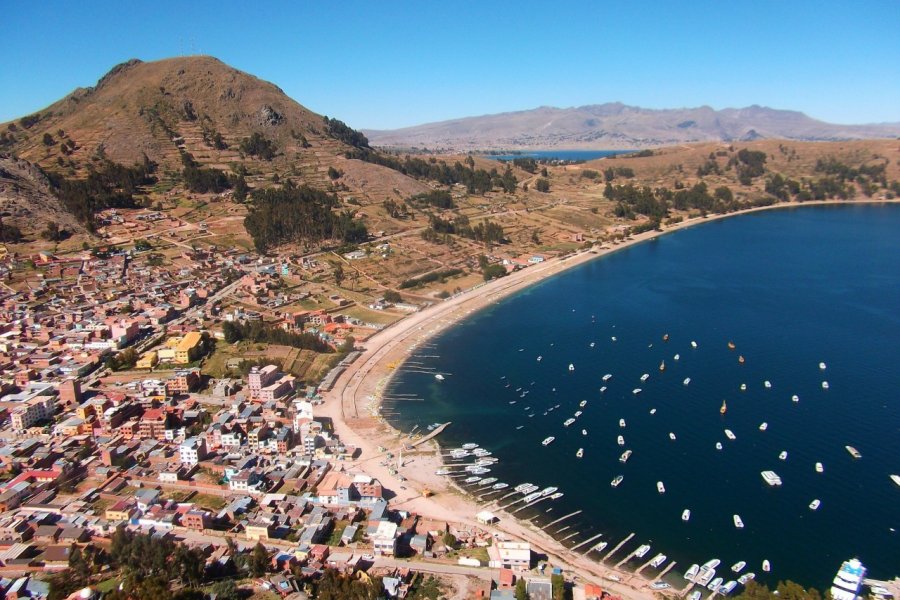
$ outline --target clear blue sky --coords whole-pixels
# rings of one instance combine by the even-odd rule
[[[710,105],[715,108],[761,105],[802,111],[814,117],[837,123],[900,121],[900,0],[819,1],[765,0],[690,2],[667,1],[521,2],[459,1],[285,2],[256,7],[242,2],[4,1],[0,45],[0,122],[35,112],[80,86],[93,85],[111,66],[133,57],[148,60],[202,52],[280,86],[287,94],[314,111],[339,118],[356,128],[393,128],[444,119],[553,105],[563,107],[617,101],[652,108]]]

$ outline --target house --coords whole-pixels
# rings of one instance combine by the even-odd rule
[[[200,437],[191,437],[183,441],[179,447],[179,459],[182,464],[190,466],[196,465],[199,461],[204,459],[207,453],[205,439]]]
[[[203,341],[201,332],[188,332],[181,340],[175,348],[174,362],[178,364],[188,364],[198,357],[202,349]]]
[[[180,521],[181,525],[187,529],[197,531],[202,531],[209,526],[210,517],[210,513],[206,511],[193,509],[183,514]]]
[[[373,545],[375,555],[394,556],[397,552],[398,528],[397,524],[386,521],[379,521],[375,532],[370,535]]]
[[[531,557],[530,543],[526,542],[499,541],[488,547],[489,565],[492,568],[504,568],[516,570],[526,570],[530,569]]]
[[[256,521],[252,521],[247,524],[245,532],[247,541],[265,541],[272,537],[274,531],[274,527],[271,521],[258,520]]]

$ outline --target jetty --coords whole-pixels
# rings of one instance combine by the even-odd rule
[[[409,445],[411,449],[414,448],[432,439],[444,431],[452,422],[447,422],[440,425],[428,434],[416,441]]]
[[[597,539],[598,538],[602,537],[603,533],[600,533],[570,548],[571,551],[574,551],[581,547],[582,547]]]
[[[654,578],[651,582],[656,582],[666,575],[670,570],[674,568],[677,563],[678,562],[672,561],[669,565]]]
[[[549,523],[541,528],[542,530],[546,530],[547,528],[573,516],[580,514],[583,510],[578,510],[557,519]]]
[[[604,561],[607,560],[614,554],[623,546],[635,536],[635,533],[632,532],[616,546],[604,557]]]

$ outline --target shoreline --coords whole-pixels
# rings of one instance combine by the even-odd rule
[[[843,206],[857,204],[898,204],[898,200],[821,201],[781,203],[722,214],[690,218],[659,231],[654,230],[633,236],[620,243],[583,251],[544,262],[478,286],[395,322],[366,341],[364,354],[340,376],[331,391],[324,394],[323,416],[331,417],[336,432],[345,442],[360,448],[360,457],[346,466],[361,469],[381,480],[387,489],[397,492],[390,505],[429,517],[476,527],[489,532],[500,532],[531,542],[533,549],[585,580],[600,583],[607,589],[625,598],[651,599],[656,591],[649,589],[650,579],[625,570],[619,570],[570,550],[530,521],[523,521],[501,510],[493,510],[501,521],[490,526],[475,523],[474,515],[488,504],[465,492],[450,479],[434,475],[434,471],[443,463],[437,442],[432,440],[404,457],[403,480],[391,474],[379,446],[396,453],[409,436],[392,427],[378,412],[381,393],[399,366],[417,346],[474,313],[512,294],[576,266],[663,235],[703,223],[766,210],[797,208],[808,206]],[[622,583],[611,583],[610,576],[618,577]],[[435,495],[428,497],[422,492],[426,489]]]

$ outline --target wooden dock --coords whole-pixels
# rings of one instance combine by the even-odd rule
[[[557,519],[549,523],[541,528],[541,529],[545,530],[549,527],[558,523],[573,516],[580,514],[583,510],[578,510]]]
[[[623,546],[635,536],[635,533],[632,532],[606,555],[603,560],[607,560],[614,554]]]
[[[657,582],[671,570],[676,566],[677,562],[671,561],[669,565],[654,578],[651,582]]]
[[[635,574],[640,574],[645,568],[649,566],[652,561],[655,557],[655,554],[651,559],[639,567],[635,572]]]
[[[452,422],[447,422],[442,424],[436,428],[431,432],[425,436],[409,445],[412,449],[419,445],[432,439],[444,431]]]
[[[603,533],[600,533],[570,548],[570,550],[574,551],[581,547],[582,547],[588,544],[594,540],[600,537],[602,537]]]

